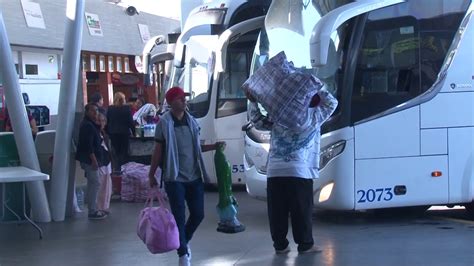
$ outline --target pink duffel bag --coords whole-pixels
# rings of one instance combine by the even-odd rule
[[[148,249],[152,254],[163,253],[178,249],[180,245],[179,238],[179,232],[174,217],[168,208],[164,206],[165,201],[161,192],[155,190],[150,192],[149,196],[146,202],[145,207],[140,213],[137,229],[137,234],[141,240],[145,243]],[[160,206],[156,207],[153,206],[153,199],[156,195]]]

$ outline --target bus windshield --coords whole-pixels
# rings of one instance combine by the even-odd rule
[[[199,118],[204,116],[208,113],[210,92],[211,86],[210,82],[214,68],[214,57],[212,52],[213,44],[217,42],[218,35],[200,35],[191,37],[186,44],[185,59],[185,63],[183,68],[174,67],[173,72],[172,86],[178,86],[183,88],[185,92],[189,92],[191,96],[188,102],[189,111],[194,117]]]
[[[311,34],[314,26],[321,17],[323,15],[335,8],[350,1],[337,1],[337,4],[331,3],[326,5],[325,1],[314,1],[313,5],[310,1],[274,1],[271,6],[268,12],[264,27],[261,32],[253,55],[251,68],[250,72],[253,73],[272,57],[282,51],[284,51],[289,61],[292,61],[295,67],[304,72],[313,74],[325,84],[325,88],[330,91],[333,95],[338,96],[337,85],[337,76],[340,65],[342,53],[342,46],[338,36],[344,32],[344,26],[332,36],[333,43],[328,60],[328,64],[322,68],[318,69],[312,68],[309,55]]]

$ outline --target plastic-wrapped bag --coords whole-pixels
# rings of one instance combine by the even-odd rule
[[[321,88],[322,84],[317,78],[310,74],[304,73],[298,70],[293,66],[292,62],[288,62],[284,52],[280,52],[261,67],[242,85],[243,90],[247,92],[261,104],[275,123],[290,129],[300,127],[306,124],[309,117],[307,112],[311,99]]]
[[[309,119],[307,110],[308,110],[312,97],[321,89],[322,83],[312,75],[299,72],[293,72],[287,76],[276,90],[277,95],[270,105],[272,109],[273,117],[279,124],[288,128],[294,128],[303,127]]]
[[[137,234],[141,240],[145,243],[148,249],[152,254],[163,253],[178,249],[180,245],[178,228],[174,217],[169,209],[165,207],[164,203],[165,201],[161,192],[151,192],[146,202],[145,207],[140,213],[137,229]],[[160,207],[153,207],[153,199],[156,195],[157,196]]]
[[[121,196],[121,200],[128,202],[145,202],[149,194],[150,190],[148,175],[150,166],[134,162],[130,162],[122,165]],[[159,167],[155,173],[155,177],[158,183],[160,182],[161,173],[161,169]]]

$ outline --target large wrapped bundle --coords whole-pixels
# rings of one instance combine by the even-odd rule
[[[273,122],[290,129],[300,127],[306,124],[308,117],[308,109],[311,99],[322,87],[322,83],[312,75],[300,71],[293,66],[292,62],[288,62],[284,52],[280,52],[261,67],[242,85],[243,90],[247,92],[259,102],[265,109]]]
[[[148,175],[150,167],[149,165],[145,165],[133,162],[128,163],[123,165],[122,170],[121,199],[128,202],[145,202],[149,196],[150,190]],[[161,169],[158,168],[155,174],[155,179],[156,177],[158,183],[160,183]]]

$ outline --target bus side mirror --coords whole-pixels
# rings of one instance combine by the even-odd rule
[[[246,132],[252,128],[253,126],[253,125],[250,121],[248,122],[242,126],[241,130],[245,132]]]
[[[174,66],[178,68],[183,68],[186,56],[186,45],[177,45],[176,48],[177,48],[175,52],[174,59]],[[182,48],[182,49],[179,48],[183,47]]]

